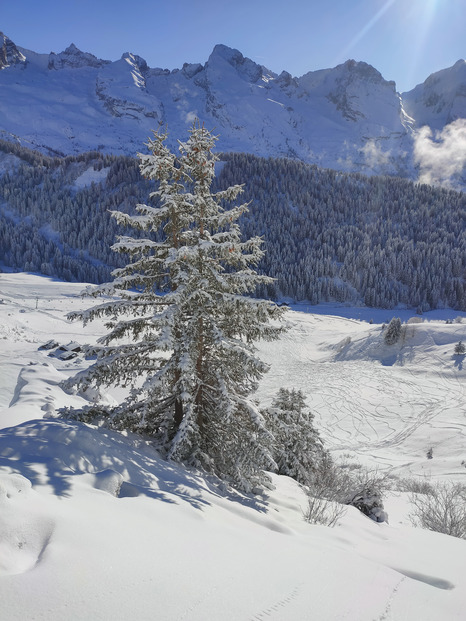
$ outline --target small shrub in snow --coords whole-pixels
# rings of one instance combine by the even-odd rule
[[[399,480],[397,487],[399,491],[404,492],[409,492],[413,494],[429,494],[433,492],[434,488],[431,482],[423,478],[417,477],[410,478],[404,478]]]
[[[377,488],[368,487],[364,487],[361,491],[357,492],[347,504],[355,507],[365,515],[376,522],[384,522],[388,521],[388,516],[384,509],[382,498]]]
[[[455,345],[454,354],[457,355],[462,355],[466,353],[466,347],[462,341],[461,340]]]
[[[343,500],[349,483],[349,475],[340,467],[335,464],[329,457],[322,461],[319,468],[314,474],[313,480],[308,487],[308,504],[303,518],[310,523],[323,525],[333,527],[341,516],[346,512],[346,507]]]
[[[331,501],[321,496],[314,495],[312,492],[308,496],[308,504],[305,512],[304,513],[304,519],[311,524],[318,524],[331,527],[333,528],[346,511],[346,506],[335,501]]]
[[[431,488],[425,493],[414,493],[409,497],[414,509],[409,517],[414,525],[430,530],[466,539],[466,486],[456,483],[439,483]]]
[[[383,522],[388,521],[388,516],[384,509],[383,500],[385,493],[389,486],[389,482],[387,477],[376,472],[362,470],[353,475],[350,480],[350,485],[346,499],[346,504],[356,507],[360,511],[371,519],[377,522]]]
[[[349,469],[336,465],[329,459],[324,461],[314,480],[309,487],[309,498],[307,512],[304,517],[308,522],[333,525],[343,513],[346,506],[354,506],[365,515],[377,522],[389,521],[383,505],[383,497],[388,487],[388,478],[377,473],[369,471],[363,468],[353,468]]]

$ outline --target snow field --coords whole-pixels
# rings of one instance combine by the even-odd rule
[[[411,527],[408,515],[411,509],[407,493],[393,491],[385,501],[390,523],[376,524],[350,506],[333,529],[305,523],[306,495],[294,480],[272,474],[275,490],[253,497],[220,489],[213,478],[161,460],[149,443],[139,438],[52,417],[60,406],[82,403],[81,396],[64,394],[58,382],[88,363],[77,358],[65,363],[37,349],[52,337],[61,344],[93,342],[104,328],[96,322],[85,327],[65,321],[66,312],[93,305],[79,296],[82,285],[62,283],[26,274],[0,274],[0,468],[0,618],[5,621],[25,619],[72,620],[140,619],[181,620],[337,620],[362,621],[463,620],[466,602],[465,541]],[[402,477],[417,474],[428,480],[465,481],[465,374],[460,357],[452,356],[455,342],[466,339],[466,323],[445,324],[439,321],[416,324],[404,343],[389,348],[380,341],[381,326],[348,318],[289,312],[290,330],[279,342],[259,345],[262,357],[272,364],[257,395],[265,405],[281,386],[303,390],[324,439],[335,457]],[[433,460],[425,457],[433,446]]]

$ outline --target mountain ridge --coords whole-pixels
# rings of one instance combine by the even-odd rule
[[[46,153],[74,154],[91,150],[134,156],[154,129],[161,125],[169,126],[171,141],[184,136],[195,117],[213,127],[220,136],[219,146],[222,151],[247,152],[261,156],[288,157],[324,167],[349,172],[396,175],[416,179],[423,164],[417,144],[419,126],[427,124],[433,131],[441,131],[448,125],[466,118],[466,63],[460,60],[451,68],[438,72],[410,92],[399,94],[395,82],[385,80],[378,70],[365,62],[349,60],[333,68],[307,72],[301,78],[284,71],[278,74],[244,56],[240,51],[221,44],[216,45],[205,63],[184,63],[181,69],[150,68],[144,59],[130,52],[124,53],[118,61],[101,60],[71,44],[61,53],[39,54],[17,46],[6,35],[0,34],[0,87],[4,96],[0,102],[0,137],[16,141]],[[466,173],[463,163],[455,171],[455,187],[466,188]]]

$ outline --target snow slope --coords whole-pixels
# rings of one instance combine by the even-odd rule
[[[404,108],[408,115],[416,119],[416,123],[419,128],[426,125],[435,130],[441,130],[447,125],[465,117],[466,97],[466,61],[461,59],[450,68],[439,71],[429,76],[424,83],[417,86],[412,90],[402,94]]]
[[[389,150],[399,151],[407,137],[407,129],[394,83],[385,81],[377,71],[364,63],[348,62],[332,70],[308,73],[299,80],[285,74],[278,75],[246,58],[239,51],[218,44],[205,64],[185,64],[181,70],[168,71],[149,68],[144,60],[133,54],[126,53],[116,62],[103,61],[72,46],[59,54],[41,55],[22,49],[23,56],[0,72],[2,130],[4,137],[18,137],[25,145],[45,151],[72,153],[95,149],[117,153],[135,154],[159,124],[168,125],[174,143],[176,137],[182,137],[197,116],[221,133],[221,148],[225,151],[244,151],[266,156],[291,156],[323,166],[394,173],[401,164]]]
[[[286,156],[338,170],[417,177],[419,162],[413,159],[414,138],[413,127],[432,123],[437,130],[459,118],[466,118],[464,95],[464,60],[443,71],[441,81],[436,73],[411,92],[399,95],[394,82],[386,81],[376,69],[363,62],[348,61],[334,68],[310,72],[300,77],[293,77],[285,71],[279,75],[243,56],[239,51],[223,45],[216,45],[206,63],[185,63],[181,69],[169,70],[148,67],[144,59],[127,52],[116,62],[102,60],[71,45],[61,53],[41,54],[16,46],[7,36],[0,33],[3,55],[0,59],[0,136],[48,153],[68,154],[91,150],[134,155],[160,123],[169,127],[172,143],[184,137],[193,120],[198,117],[221,136],[220,148],[224,151],[242,151],[264,156]],[[441,107],[442,113],[430,112],[433,104],[436,110]]]
[[[56,408],[81,401],[79,396],[64,394],[58,381],[86,364],[79,357],[64,362],[37,348],[52,338],[61,344],[92,342],[103,329],[97,322],[85,327],[65,321],[65,313],[90,304],[78,296],[82,286],[31,275],[1,273],[0,278],[0,596],[2,620],[45,619],[265,620],[345,620],[354,621],[463,619],[466,602],[465,541],[411,527],[408,517],[409,503],[405,493],[392,493],[386,502],[390,523],[377,524],[350,507],[334,529],[305,523],[306,495],[291,478],[273,476],[276,489],[253,498],[220,489],[215,480],[161,459],[145,440],[54,418]],[[465,372],[462,358],[452,356],[455,342],[466,339],[466,323],[438,320],[408,325],[404,343],[390,348],[382,344],[380,323],[371,324],[348,317],[289,312],[290,329],[280,342],[259,347],[272,367],[262,383],[259,396],[266,403],[280,386],[302,388],[334,456],[370,464],[396,476],[419,474],[428,479],[465,481]],[[432,446],[434,459],[427,460],[426,450]]]

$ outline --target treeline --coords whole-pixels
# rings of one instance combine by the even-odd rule
[[[98,283],[107,281],[113,268],[124,264],[124,260],[110,249],[118,234],[125,234],[110,216],[109,210],[121,209],[132,211],[136,203],[146,201],[150,187],[140,177],[136,159],[104,155],[94,152],[61,158],[54,158],[0,141],[0,151],[17,157],[16,163],[0,176],[0,261],[15,269],[52,275],[66,280]],[[93,171],[102,171],[101,183],[90,183],[86,186],[76,185],[76,181],[82,174]]]
[[[257,294],[274,299],[288,297],[295,300],[363,302],[370,306],[390,308],[400,304],[425,310],[445,305],[466,311],[466,229],[465,225],[466,201],[464,194],[413,183],[399,178],[371,177],[325,170],[288,159],[268,159],[242,154],[225,154],[216,183],[218,189],[244,182],[244,199],[252,204],[240,222],[245,238],[258,234],[264,236],[266,254],[258,270],[277,278],[275,284]],[[104,155],[97,152],[64,157],[48,157],[0,140],[0,261],[18,270],[37,271],[69,280],[103,282],[109,279],[111,270],[125,261],[110,249],[117,235],[129,233],[117,227],[108,210],[132,211],[136,204],[147,202],[152,186],[140,176],[136,159]],[[15,164],[2,173],[2,153],[15,155]],[[85,172],[92,179],[92,171],[100,171],[96,183],[76,183]]]

